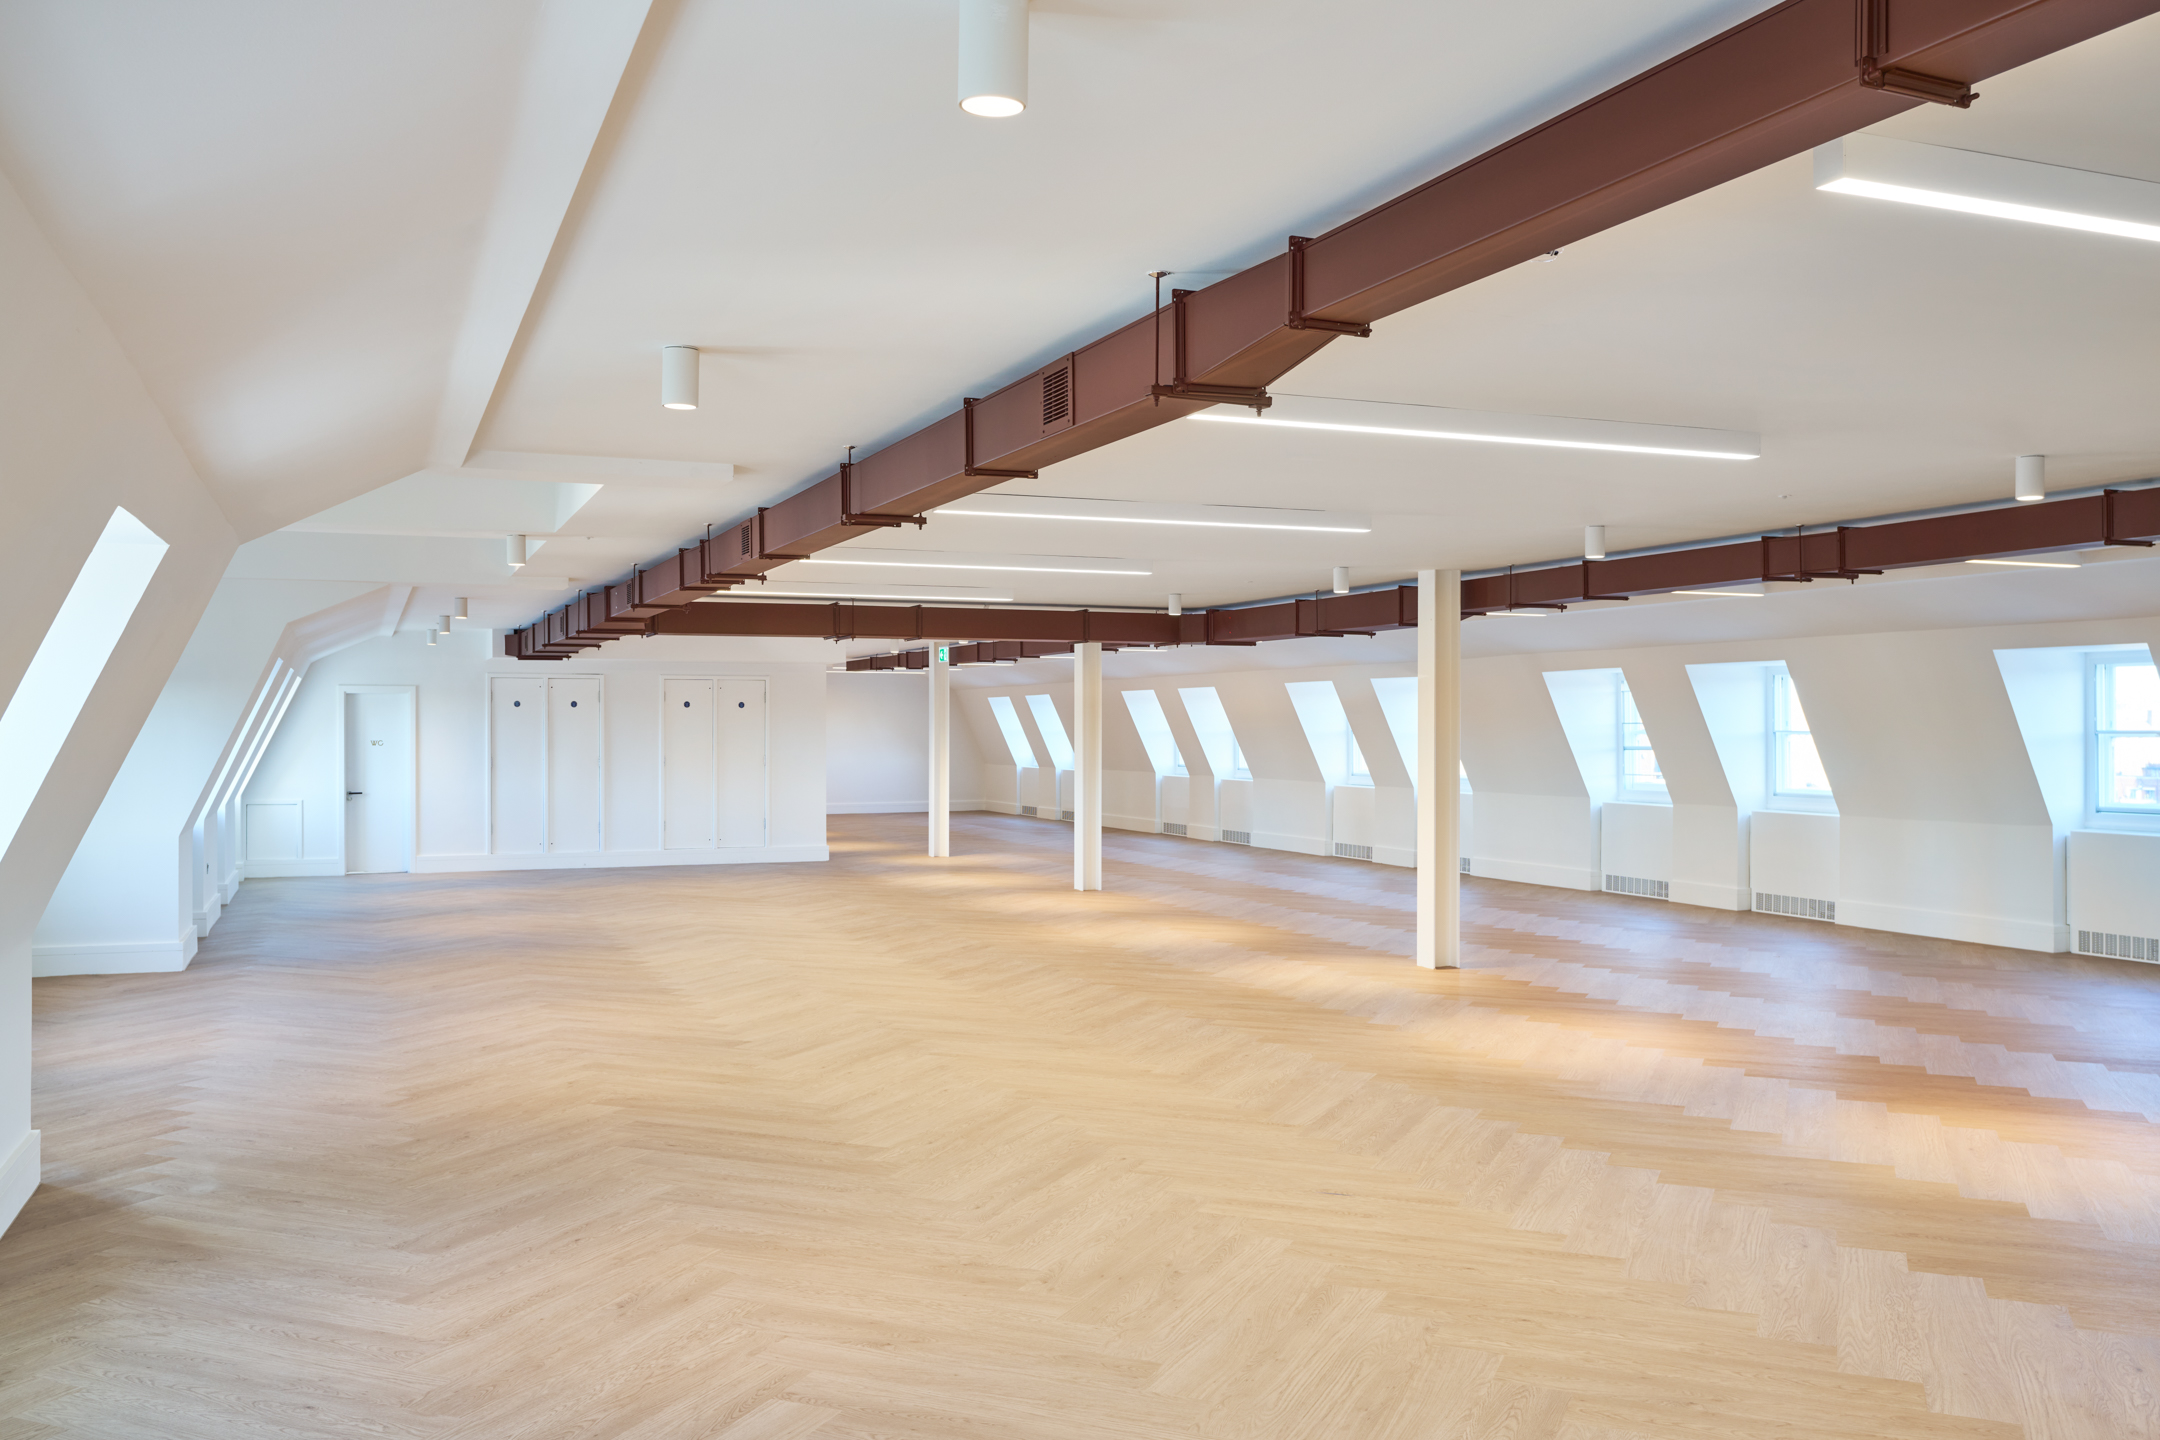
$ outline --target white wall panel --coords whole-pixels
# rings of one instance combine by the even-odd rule
[[[716,844],[715,681],[708,677],[663,679],[661,710],[661,774],[662,848],[673,850],[714,848]]]
[[[537,855],[545,852],[546,788],[546,680],[540,677],[498,676],[489,679],[489,792],[491,853],[507,855]]]
[[[2072,930],[2160,940],[2160,835],[2077,831],[2068,836],[2068,885],[2070,926]]]
[[[589,853],[601,849],[602,721],[602,684],[598,677],[550,676],[547,681],[547,849],[550,854]]]
[[[1674,832],[1674,809],[1667,805],[1607,802],[1600,811],[1600,868],[1603,877],[1622,877],[1670,884],[1673,870]]]

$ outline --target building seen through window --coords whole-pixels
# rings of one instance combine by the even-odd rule
[[[2096,810],[2160,815],[2160,672],[2154,664],[2101,660],[2094,665],[2093,697],[2095,704],[2094,742]]]

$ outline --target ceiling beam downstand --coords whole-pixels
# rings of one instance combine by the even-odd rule
[[[1049,644],[1052,649],[972,654],[966,660],[1015,659],[1066,652],[1073,643],[1095,641],[1107,647],[1252,644],[1276,640],[1375,633],[1415,626],[1415,586],[1172,615],[1156,612],[973,607],[948,604],[901,606],[785,603],[730,599],[710,604],[656,607],[640,618],[607,618],[607,599],[623,586],[591,593],[506,638],[506,655],[520,659],[557,660],[627,634]],[[2160,486],[1875,524],[1825,526],[1818,530],[1479,576],[1462,583],[1464,618],[1517,608],[1563,609],[1572,604],[1750,584],[1803,583],[1973,560],[2160,543]]]
[[[1933,100],[1963,104],[1975,83],[2160,10],[2160,0],[1788,0],[1321,236],[1287,242],[1284,253],[1198,291],[1173,291],[1172,302],[883,448],[608,588],[607,618],[642,618],[762,576],[770,566],[819,551],[1221,402],[1266,406],[1265,387],[1334,340],[1422,302]]]

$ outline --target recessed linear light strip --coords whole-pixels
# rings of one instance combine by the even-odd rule
[[[1817,190],[2160,243],[2160,183],[2016,159],[2005,156],[1898,140],[1862,132],[1821,146],[1813,153]]]
[[[1186,418],[1197,421],[1467,442],[1725,460],[1751,460],[1761,457],[1760,437],[1748,433],[1659,424],[1463,410],[1445,407],[1325,397],[1278,394],[1266,414],[1237,414],[1225,409],[1201,411]]]
[[[1152,575],[1152,569],[1115,569],[1084,567],[1061,567],[1025,565],[814,557],[810,557],[793,563],[805,564],[965,570],[1031,574],[1083,574],[1133,576]]]
[[[1013,603],[1013,597],[1008,596],[967,594],[968,595],[839,591],[791,590],[761,588],[755,591],[735,590],[708,597],[704,603],[723,602],[730,599],[807,598],[838,600],[880,600],[953,603]]]
[[[995,507],[984,502],[969,501],[936,509],[931,513],[942,515],[1021,519],[1039,519],[1184,526],[1190,527],[1361,534],[1370,533],[1370,525],[1334,525],[1157,517],[1137,515],[1088,514],[1059,511]]]

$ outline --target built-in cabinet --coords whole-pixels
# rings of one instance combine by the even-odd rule
[[[661,731],[661,803],[663,847],[670,850],[749,848],[766,845],[768,776],[767,689],[764,680],[694,677],[663,680]]]

